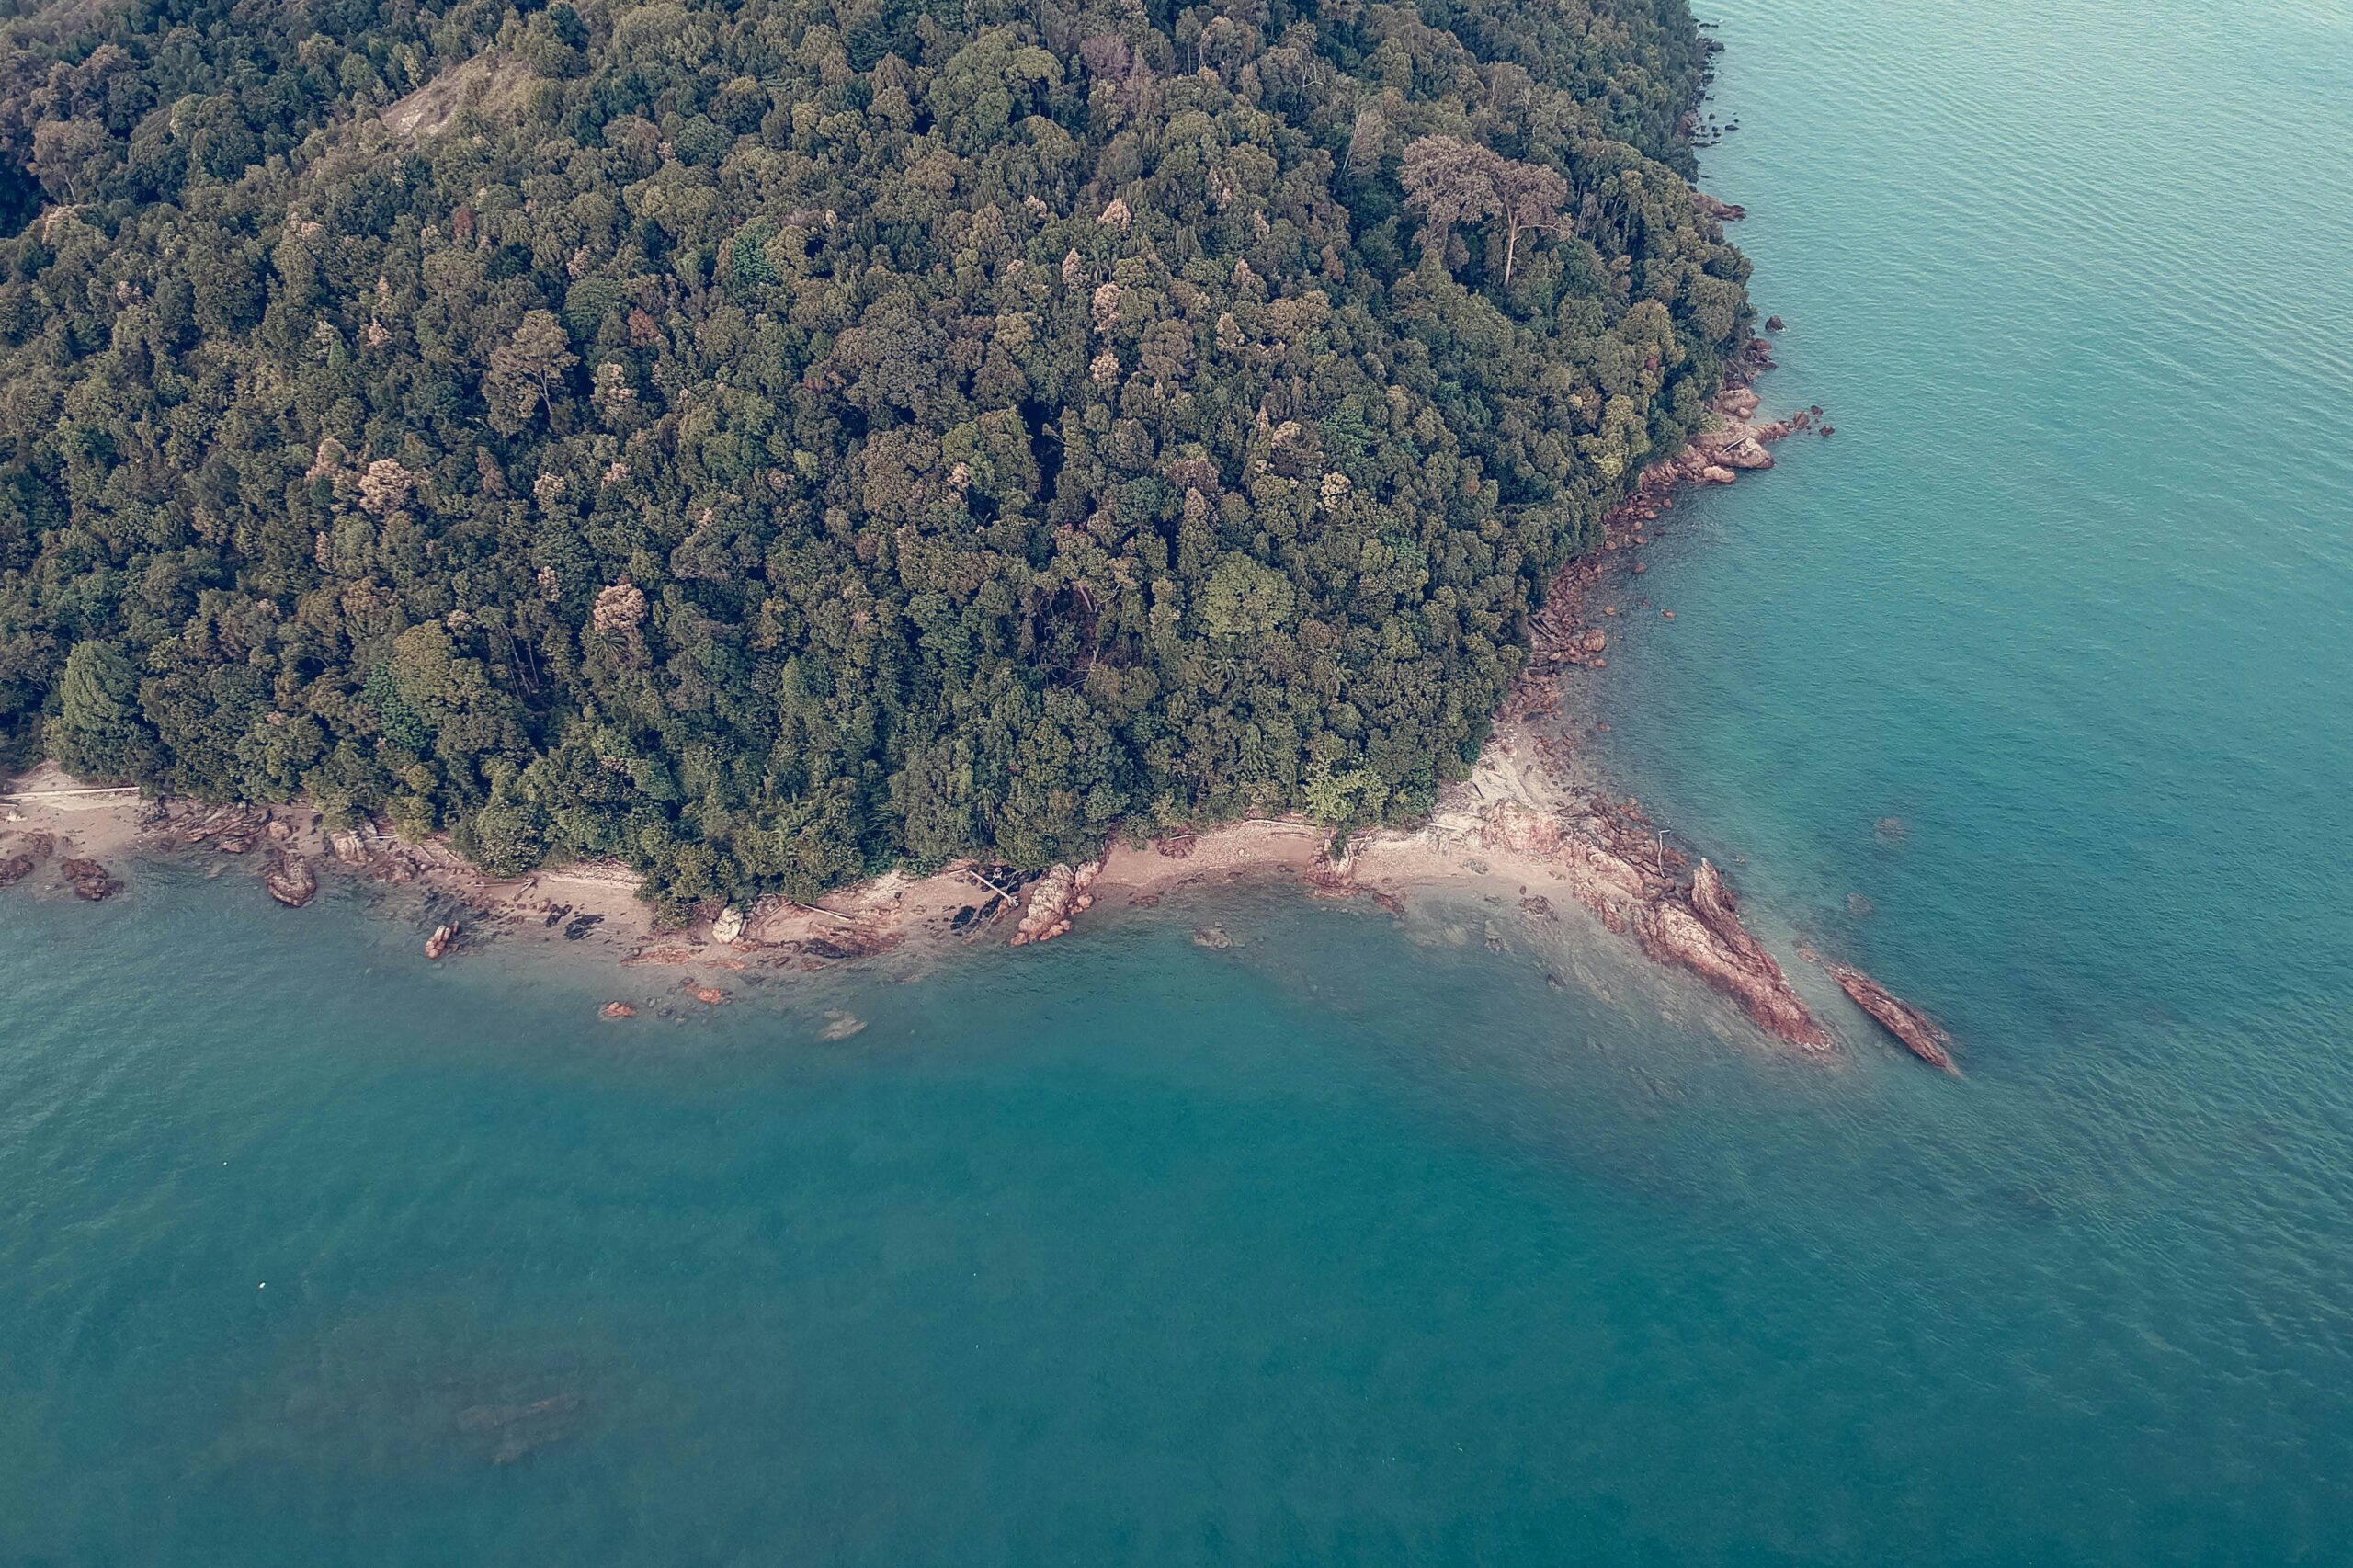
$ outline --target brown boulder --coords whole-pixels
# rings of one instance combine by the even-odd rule
[[[54,850],[54,841],[48,834],[28,833],[17,838],[12,848],[0,858],[0,888],[6,888],[21,880],[48,859]]]
[[[1017,946],[1054,939],[1069,932],[1073,917],[1093,904],[1090,890],[1100,872],[1099,862],[1088,861],[1077,867],[1056,865],[1037,880],[1029,891],[1027,905],[1009,945]]]
[[[424,948],[425,956],[433,960],[438,960],[449,951],[460,928],[457,921],[438,926],[428,937]]]
[[[636,1016],[637,1010],[633,1006],[620,1001],[611,1001],[604,1005],[599,1011],[599,1018],[611,1021],[627,1019]]]
[[[123,890],[124,884],[96,860],[87,858],[71,858],[61,863],[60,869],[77,897],[92,902],[100,902]]]
[[[307,860],[302,857],[281,848],[275,852],[272,867],[263,879],[266,890],[274,900],[289,907],[299,908],[310,902],[317,891],[317,879]]]

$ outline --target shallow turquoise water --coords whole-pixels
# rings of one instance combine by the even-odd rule
[[[2338,432],[2353,284],[2353,18],[2323,4],[1892,6],[1863,0],[1757,0],[1728,9],[1713,189],[1746,204],[1761,305],[1790,318],[1769,403],[1825,404],[1839,436],[1790,440],[1777,472],[1677,509],[1643,587],[1678,619],[1630,625],[1611,657],[1612,766],[1648,803],[1734,868],[1770,933],[1849,952],[1953,1022],[1970,1077],[1943,1081],[1847,1025],[1853,1049],[1828,1073],[1780,1060],[1706,998],[1503,910],[1420,910],[1405,924],[1270,892],[1216,906],[1241,948],[1204,952],[1179,906],[909,981],[893,972],[749,991],[722,1016],[594,1024],[613,982],[545,960],[424,968],[410,928],[339,893],[290,916],[247,886],[165,871],[108,906],[0,902],[0,1562],[2325,1562],[2353,1558],[2353,448]],[[828,1007],[869,1021],[854,1040],[817,1040]]]

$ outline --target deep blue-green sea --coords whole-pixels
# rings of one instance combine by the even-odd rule
[[[1052,947],[732,985],[726,1009],[599,1024],[597,1004],[671,983],[500,946],[427,967],[413,923],[346,890],[285,913],[244,875],[150,866],[111,903],[0,898],[0,1562],[72,1564],[801,1564],[2323,1563],[2353,1562],[2353,12],[2338,0],[1716,1],[1725,141],[1703,155],[1707,187],[1743,204],[1759,307],[1786,316],[1768,410],[1822,403],[1837,435],[1791,437],[1775,471],[1676,506],[1641,586],[1663,608],[1612,634],[1604,763],[1685,844],[1729,865],[1768,940],[1849,956],[1950,1024],[1964,1078],[1903,1057],[1805,971],[1846,1046],[1830,1069],[1778,1053],[1722,1005],[1574,923],[1425,900],[1402,919],[1269,888],[1090,921]]]

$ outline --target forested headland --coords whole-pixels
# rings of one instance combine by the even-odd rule
[[[1181,8],[1167,0],[54,0],[0,25],[0,764],[51,756],[80,775],[444,832],[488,870],[618,855],[668,913],[970,854],[1030,868],[1092,853],[1110,832],[1301,808],[1332,822],[1411,818],[1475,756],[1553,569],[1585,545],[1638,467],[1682,443],[1749,330],[1745,262],[1685,184],[1710,51],[1681,0],[1234,0]]]

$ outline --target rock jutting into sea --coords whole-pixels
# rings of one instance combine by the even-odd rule
[[[1654,902],[1636,924],[1637,939],[1654,960],[1680,965],[1735,998],[1758,1026],[1792,1044],[1813,1050],[1828,1050],[1831,1039],[1796,994],[1779,965],[1738,919],[1734,896],[1711,864],[1703,858],[1689,887]]]
[[[1783,971],[1739,919],[1733,895],[1713,866],[1703,858],[1688,885],[1669,874],[1672,866],[1663,846],[1651,866],[1639,858],[1644,846],[1610,812],[1592,812],[1571,817],[1506,799],[1484,809],[1479,832],[1482,846],[1523,857],[1553,874],[1613,932],[1631,932],[1652,961],[1684,969],[1735,999],[1760,1028],[1790,1043],[1810,1051],[1827,1051],[1831,1038],[1795,994]]]
[[[299,908],[308,903],[315,894],[318,886],[317,878],[305,857],[280,847],[274,851],[271,868],[264,878],[265,888],[272,899],[289,907]]]
[[[1850,966],[1824,961],[1822,966],[1852,1001],[1920,1060],[1956,1076],[1961,1075],[1950,1053],[1952,1042],[1947,1032],[1921,1011],[1892,994],[1871,977]]]

